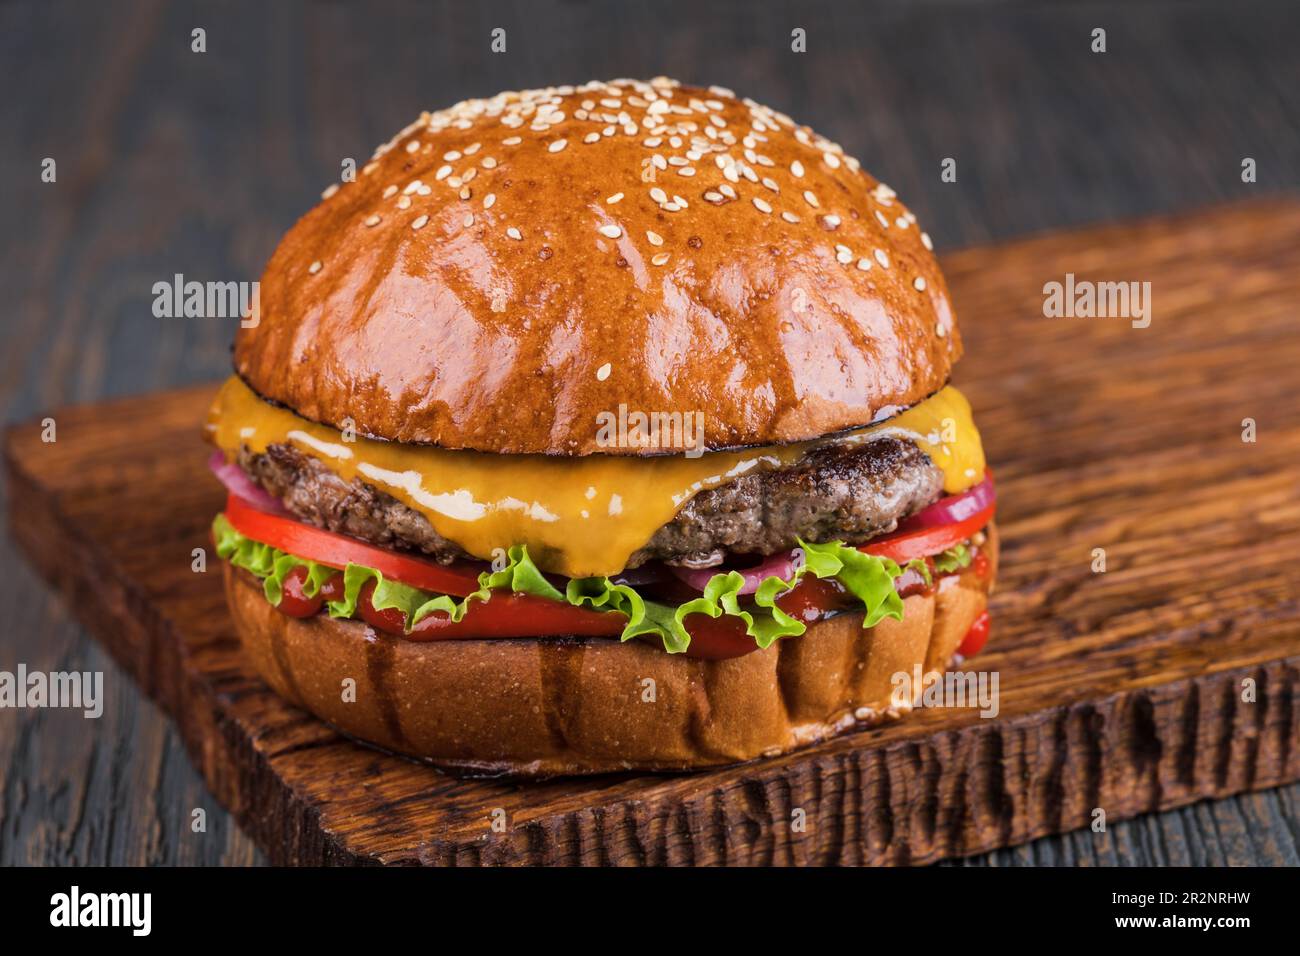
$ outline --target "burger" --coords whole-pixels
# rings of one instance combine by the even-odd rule
[[[658,77],[509,92],[425,114],[379,148],[351,181],[333,185],[277,246],[260,283],[260,306],[235,335],[232,376],[218,391],[206,425],[215,471],[230,493],[212,528],[233,623],[252,664],[274,691],[354,738],[464,774],[528,776],[700,768],[772,756],[905,713],[922,688],[902,678],[941,671],[983,646],[997,558],[993,487],[967,400],[948,381],[962,350],[946,285],[917,218],[837,144],[754,100]]]

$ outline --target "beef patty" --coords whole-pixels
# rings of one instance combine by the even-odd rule
[[[794,548],[797,537],[817,544],[834,539],[856,544],[894,529],[899,520],[940,497],[944,475],[913,443],[890,437],[880,437],[863,444],[831,444],[817,448],[788,468],[750,473],[721,486],[698,493],[628,561],[631,569],[653,559],[695,568],[719,565],[727,553],[770,554]],[[289,445],[275,444],[259,455],[241,449],[239,464],[295,516],[314,525],[384,546],[423,552],[444,563],[468,556],[460,547],[439,535],[423,515],[358,478],[347,483],[320,461]]]

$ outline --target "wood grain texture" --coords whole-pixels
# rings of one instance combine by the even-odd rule
[[[1034,231],[1300,188],[1300,7],[1288,0],[1058,3],[927,2],[756,4],[749,0],[628,2],[368,0],[363,6],[306,2],[114,0],[96,5],[13,0],[0,6],[0,282],[8,304],[0,318],[0,420],[22,420],[63,404],[215,380],[227,371],[232,328],[222,322],[154,319],[150,285],[177,272],[203,280],[254,279],[280,237],[350,157],[362,157],[420,111],[489,91],[599,76],[668,74],[731,85],[830,134],[899,191],[943,250]],[[167,717],[139,693],[0,535],[0,664],[107,670],[108,712],[96,723],[49,711],[0,711],[0,863],[204,863],[256,861],[261,854],[206,793]],[[1300,785],[1121,822],[1105,833],[1047,837],[970,862],[1002,865],[1296,862],[1300,839]],[[1108,29],[1111,50],[1100,58],[1085,51],[1089,32],[1100,23]],[[510,30],[509,53],[489,55],[485,38],[495,25]],[[198,24],[208,29],[208,53],[190,53],[188,32]],[[188,812],[203,805],[209,812],[209,833],[190,833]],[[1241,156],[1258,159],[1259,183],[1240,182]],[[791,26],[807,29],[809,53],[790,53]],[[59,160],[57,185],[37,178],[43,157]],[[939,161],[957,159],[958,182],[939,182]]]
[[[1001,714],[990,721],[969,710],[934,710],[774,760],[697,775],[629,775],[528,785],[459,780],[349,742],[266,691],[243,662],[224,612],[217,569],[193,574],[189,561],[221,499],[196,431],[210,387],[58,413],[58,442],[46,445],[33,425],[16,428],[6,438],[11,533],[142,688],[169,712],[209,785],[275,861],[307,863],[767,864],[915,863],[990,849],[1088,825],[1099,807],[1109,820],[1300,780],[1300,580],[1291,557],[1300,545],[1300,410],[1286,398],[1300,387],[1300,352],[1292,326],[1300,281],[1300,203],[1256,204],[962,252],[944,259],[970,345],[959,382],[971,398],[999,481],[1004,560],[994,604],[995,639],[976,666],[1000,674]],[[1045,319],[1042,284],[1069,271],[1081,278],[1150,280],[1154,321],[1143,330],[1122,319]],[[1261,438],[1243,444],[1240,421],[1256,416]],[[1094,547],[1108,552],[1105,574],[1090,570]],[[807,814],[804,833],[790,827],[796,809]],[[490,828],[498,809],[509,822],[503,833]]]

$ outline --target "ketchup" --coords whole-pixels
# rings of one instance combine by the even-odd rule
[[[282,581],[282,596],[277,609],[282,613],[294,618],[306,618],[318,613],[323,605],[324,600],[319,593],[314,597],[309,597],[303,592],[307,576],[307,567],[299,565],[292,568]]]

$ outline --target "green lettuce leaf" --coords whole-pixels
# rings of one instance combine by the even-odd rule
[[[953,547],[934,557],[935,569],[946,574],[966,567],[972,562],[972,556],[968,548],[963,544],[959,544]]]
[[[779,639],[804,634],[807,625],[784,612],[775,602],[807,575],[835,579],[864,606],[863,628],[873,627],[886,617],[902,620],[904,604],[894,588],[894,581],[903,571],[894,561],[867,554],[839,542],[812,544],[800,540],[793,572],[787,580],[774,575],[762,580],[750,603],[741,604],[744,577],[736,570],[712,575],[699,597],[675,606],[645,599],[632,587],[603,576],[569,579],[562,591],[535,566],[524,545],[508,548],[505,565],[479,575],[479,590],[463,598],[433,594],[387,579],[376,569],[350,564],[344,570],[344,597],[326,605],[332,617],[354,617],[360,591],[370,580],[376,582],[372,602],[378,610],[397,609],[404,615],[407,631],[435,612],[460,622],[473,601],[489,601],[494,590],[520,593],[602,612],[621,612],[628,620],[619,638],[654,637],[671,653],[684,652],[691,642],[683,620],[691,614],[703,614],[715,619],[725,614],[739,619],[758,648],[766,648]],[[297,565],[308,568],[304,591],[311,597],[336,570],[278,550],[238,533],[221,514],[212,525],[219,556],[261,578],[268,602],[279,605],[285,576]],[[971,557],[961,545],[940,557],[964,567]],[[907,566],[916,567],[930,580],[924,561],[913,561]]]

